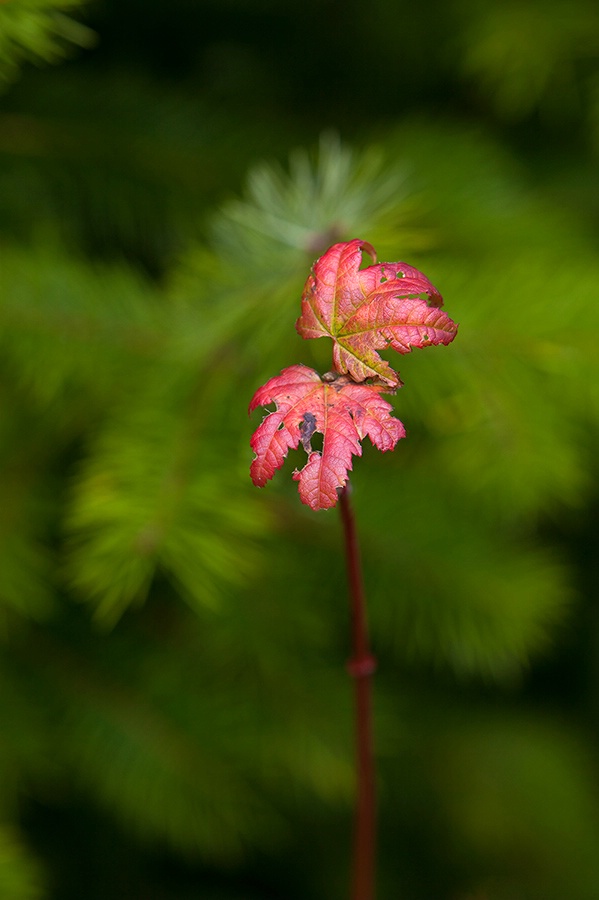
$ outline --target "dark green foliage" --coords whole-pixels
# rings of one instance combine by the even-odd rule
[[[247,405],[256,387],[291,361],[328,369],[327,342],[300,340],[293,327],[309,265],[332,241],[362,238],[376,245],[381,259],[402,259],[422,269],[441,290],[461,332],[452,346],[402,358],[403,387],[392,401],[409,434],[392,455],[365,451],[352,476],[379,672],[376,681],[377,746],[381,767],[381,896],[420,900],[593,900],[599,893],[597,769],[595,563],[598,392],[596,215],[597,25],[594,5],[580,1],[563,27],[558,4],[432,3],[423,7],[346,4],[341,28],[334,4],[308,4],[302,15],[271,1],[156,5],[97,3],[85,11],[98,48],[57,69],[33,70],[26,61],[54,61],[69,13],[70,42],[84,44],[79,4],[1,2],[0,66],[2,78],[22,76],[3,96],[0,117],[0,895],[5,900],[151,897],[156,900],[344,897],[346,889],[353,776],[345,587],[338,515],[303,509],[290,478],[280,478],[260,493],[250,483]],[[511,52],[531,32],[537,37],[528,54]]]

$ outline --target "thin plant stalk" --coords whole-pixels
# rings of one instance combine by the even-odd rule
[[[359,546],[353,510],[350,500],[350,486],[348,481],[340,494],[340,511],[343,525],[350,600],[351,622],[352,656],[348,663],[348,670],[354,681],[355,707],[355,739],[357,791],[355,811],[351,900],[375,900],[376,802],[372,715],[372,676],[376,667],[376,661],[370,650],[367,625],[366,607]]]

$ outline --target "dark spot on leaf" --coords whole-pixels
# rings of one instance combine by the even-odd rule
[[[314,414],[310,412],[306,412],[299,426],[302,446],[307,453],[310,453],[312,449],[311,444],[311,439],[316,429],[316,418]]]

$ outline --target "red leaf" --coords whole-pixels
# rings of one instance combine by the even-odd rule
[[[391,415],[392,406],[380,396],[384,386],[357,384],[348,377],[330,373],[322,378],[313,370],[302,365],[295,365],[283,370],[280,375],[272,378],[256,392],[250,404],[249,411],[275,402],[277,409],[266,416],[251,438],[251,446],[256,455],[251,465],[250,474],[255,485],[262,487],[282,465],[289,449],[296,448],[301,442],[308,455],[308,461],[302,469],[293,473],[293,478],[299,481],[300,500],[315,510],[333,507],[337,502],[339,489],[345,485],[352,466],[352,455],[361,456],[362,450],[360,442],[366,435],[380,451],[392,450],[405,433],[404,425]],[[311,439],[316,432],[323,435],[322,451],[312,450]]]
[[[333,365],[338,372],[348,374],[358,383],[372,377],[393,388],[401,383],[397,374],[376,352],[388,346],[403,354],[416,347],[451,343],[457,331],[457,325],[440,309],[442,297],[432,283],[418,270],[404,263],[383,263],[360,270],[363,249],[375,260],[375,251],[369,243],[358,240],[333,245],[315,264],[305,286],[302,298],[302,313],[296,324],[299,334],[305,338],[331,337],[333,341]],[[422,299],[421,294],[426,294],[428,299]]]

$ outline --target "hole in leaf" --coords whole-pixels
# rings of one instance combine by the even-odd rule
[[[277,428],[278,431],[282,430],[285,427],[283,422],[280,422]]]
[[[315,432],[312,436],[311,441],[312,451],[316,451],[322,453],[323,448],[323,444],[324,436],[319,432]]]
[[[386,276],[382,276],[380,279],[380,283],[384,283],[388,281],[388,278]]]
[[[396,273],[396,278],[400,279],[404,277],[404,273],[398,270]]]
[[[426,333],[423,334],[423,339],[424,341],[428,341],[429,339],[429,335]]]

